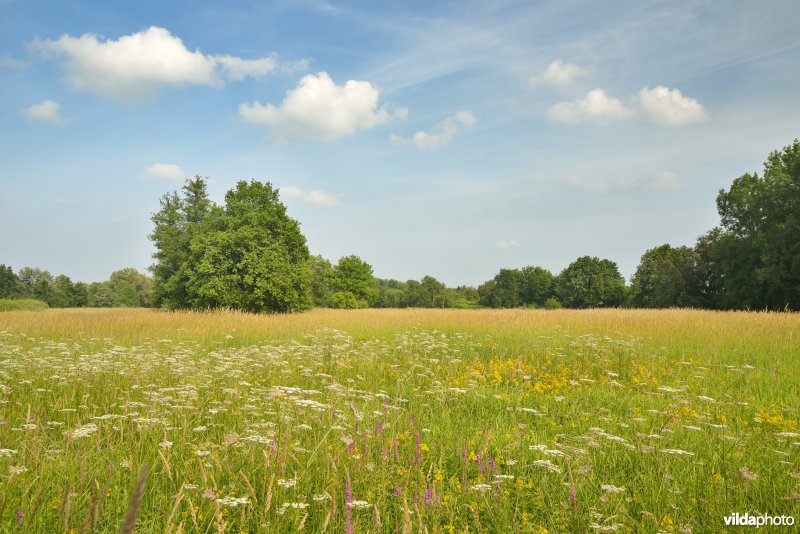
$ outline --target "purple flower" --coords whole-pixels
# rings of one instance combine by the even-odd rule
[[[464,462],[466,462],[468,457],[467,454],[466,448],[464,447],[462,447],[461,455],[463,463]]]
[[[431,488],[427,487],[424,493],[424,498],[423,498],[425,506],[432,504],[433,498],[433,493]]]
[[[16,517],[18,524],[21,524],[23,519],[24,514],[22,510],[20,509],[19,508],[16,512]]]
[[[400,497],[402,494],[402,487],[400,486],[396,486],[395,488],[395,492],[398,497]]]

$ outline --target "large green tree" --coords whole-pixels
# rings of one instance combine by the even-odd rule
[[[681,307],[703,307],[703,284],[705,277],[705,265],[702,257],[697,251],[685,246],[675,248],[665,244],[645,252],[633,277],[629,298],[631,306],[650,308]]]
[[[626,288],[624,280],[620,274],[616,264],[610,260],[595,257],[585,256],[576,260],[560,273],[557,280],[557,287],[558,299],[565,307],[580,308],[616,307],[624,303],[626,296]]]
[[[15,296],[19,289],[19,279],[11,267],[0,263],[0,298],[9,298]]]
[[[739,307],[779,309],[800,309],[800,141],[796,140],[792,144],[770,154],[764,165],[763,176],[748,173],[734,180],[729,190],[721,190],[717,198],[717,206],[721,221],[722,231],[715,240],[713,253],[719,266],[718,278],[721,283],[719,290],[719,302],[722,307]]]
[[[191,307],[188,291],[188,274],[187,270],[192,239],[200,232],[205,219],[211,209],[212,204],[208,197],[206,179],[200,176],[187,180],[182,189],[182,195],[173,192],[163,195],[160,200],[160,210],[152,215],[151,219],[154,224],[154,230],[149,236],[156,248],[154,255],[155,263],[150,267],[153,274],[154,289],[153,300],[155,305],[172,309]]]
[[[378,292],[373,276],[373,267],[356,255],[341,257],[334,269],[332,284],[333,293],[330,298],[333,307],[342,308],[364,308],[368,307],[377,300]]]
[[[311,270],[309,266],[309,252],[298,222],[287,215],[285,206],[280,202],[277,189],[268,183],[241,181],[225,195],[225,207],[212,206],[190,241],[190,257],[185,268],[188,277],[187,292],[190,305],[194,308],[230,308],[253,312],[290,312],[308,309],[312,306],[311,281]]]

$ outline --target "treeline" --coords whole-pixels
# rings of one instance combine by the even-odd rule
[[[374,278],[372,266],[354,254],[340,258],[335,265],[320,256],[311,256],[298,222],[288,216],[277,189],[268,183],[241,181],[225,195],[224,205],[217,205],[208,198],[205,178],[198,176],[187,181],[182,189],[162,196],[159,211],[152,216],[154,230],[150,237],[156,248],[151,278],[130,268],[114,272],[107,282],[85,284],[29,267],[14,273],[10,267],[0,265],[0,298],[34,298],[55,306],[152,306],[170,309],[236,309],[253,312],[292,312],[317,307],[350,308],[478,308],[585,308],[618,307],[800,310],[800,140],[769,155],[762,175],[748,173],[734,180],[729,190],[720,190],[716,202],[722,225],[699,237],[692,247],[665,244],[645,252],[628,286],[612,260],[586,256],[577,259],[557,275],[539,266],[502,270],[478,287],[449,288],[431,276],[405,282]]]
[[[150,277],[130,267],[113,272],[107,281],[90,283],[74,282],[66,275],[53,276],[50,272],[37,268],[25,267],[16,272],[9,266],[0,263],[0,299],[12,299],[16,300],[31,299],[45,303],[52,308],[83,307],[149,307],[153,305],[153,285]]]

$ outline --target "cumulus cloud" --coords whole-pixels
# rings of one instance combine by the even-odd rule
[[[679,126],[708,120],[708,116],[701,103],[695,99],[686,97],[677,89],[672,89],[662,86],[657,86],[653,88],[645,87],[638,92],[638,104],[649,119],[657,123],[672,126]]]
[[[228,80],[238,81],[248,77],[263,77],[275,70],[278,62],[275,55],[254,59],[244,59],[227,55],[206,55],[198,50],[190,51],[181,39],[162,27],[153,27],[116,39],[104,39],[93,34],[84,34],[77,38],[66,34],[55,40],[37,40],[30,43],[29,48],[60,61],[68,82],[74,89],[83,90],[111,98],[127,100],[140,100],[153,98],[161,87],[192,85],[221,86]]]
[[[297,198],[302,200],[309,204],[326,207],[336,207],[341,204],[339,200],[323,189],[315,189],[307,192],[300,188],[295,186],[280,187],[280,195],[284,198]]]
[[[499,249],[506,249],[517,248],[521,245],[516,241],[512,240],[510,241],[501,241],[496,243],[495,247]]]
[[[547,110],[546,115],[551,121],[567,123],[574,123],[588,120],[619,119],[634,116],[634,111],[626,106],[619,100],[609,96],[600,87],[592,90],[584,97],[571,102],[561,102],[554,105]]]
[[[324,140],[329,141],[363,130],[367,130],[396,118],[404,118],[407,114],[407,110],[400,108],[391,113],[384,107],[379,107],[380,94],[377,88],[367,81],[348,80],[344,85],[337,85],[325,71],[315,75],[310,74],[303,77],[296,88],[288,91],[282,103],[277,107],[272,104],[264,105],[257,101],[250,103],[242,103],[239,107],[239,115],[245,120],[254,124],[261,124],[269,126],[277,137],[285,139],[291,138]]]
[[[561,86],[571,84],[576,78],[587,75],[588,70],[577,65],[569,63],[564,63],[561,59],[557,59],[550,63],[542,74],[529,78],[528,83],[528,87],[533,88],[544,85],[557,86]]]
[[[187,173],[179,166],[175,164],[165,163],[156,163],[149,166],[144,170],[143,176],[146,178],[151,179],[171,181],[182,181],[187,177]]]
[[[48,122],[55,125],[62,126],[66,124],[67,120],[61,116],[60,105],[58,102],[51,100],[46,100],[31,106],[23,110],[23,113],[27,119],[31,120]]]
[[[468,110],[463,110],[447,118],[436,125],[430,132],[418,131],[409,139],[394,135],[389,138],[394,142],[402,144],[413,144],[419,148],[424,149],[436,149],[448,143],[457,135],[465,129],[471,127],[479,121],[472,111]]]

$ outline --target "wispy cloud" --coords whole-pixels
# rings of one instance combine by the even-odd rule
[[[189,50],[180,38],[172,34],[166,29],[154,26],[118,39],[103,39],[93,34],[84,34],[77,38],[66,34],[55,40],[36,40],[29,44],[29,48],[59,61],[69,84],[74,89],[87,91],[111,98],[125,100],[144,100],[154,98],[161,87],[193,85],[222,86],[228,81],[238,81],[248,77],[260,78],[272,73],[279,62],[274,54],[254,59],[247,59],[226,55],[207,55],[198,50]]]
[[[498,242],[495,244],[495,248],[500,249],[508,249],[519,248],[520,244],[516,241],[514,240],[510,240],[512,241],[502,241]]]
[[[472,127],[479,121],[472,111],[468,110],[463,110],[447,118],[434,126],[432,130],[428,132],[424,131],[418,131],[409,139],[394,134],[390,138],[393,142],[403,144],[412,144],[421,149],[436,149],[448,143],[457,135],[465,129]]]
[[[165,163],[156,163],[147,167],[144,171],[142,176],[147,179],[150,179],[181,182],[187,177],[187,173],[179,166],[175,164]]]
[[[588,69],[569,63],[564,63],[561,59],[557,59],[550,63],[542,74],[529,78],[528,85],[532,89],[543,85],[558,86],[569,85],[577,78],[588,74]]]
[[[58,102],[51,100],[46,100],[22,110],[24,115],[28,120],[47,122],[59,126],[64,126],[68,121],[61,114],[61,108]]]
[[[252,103],[242,103],[239,107],[239,115],[250,123],[268,125],[276,137],[283,139],[312,139],[330,141],[384,124],[395,118],[405,118],[407,110],[401,107],[391,112],[384,107],[379,107],[380,91],[368,81],[349,80],[340,86],[333,81],[327,72],[303,76],[296,88],[288,91],[282,103],[278,106],[271,104],[264,105],[257,101]]]
[[[300,199],[309,204],[325,207],[337,207],[341,205],[340,200],[323,189],[315,189],[307,192],[300,188],[295,186],[280,187],[280,195],[284,198],[295,198]]]

